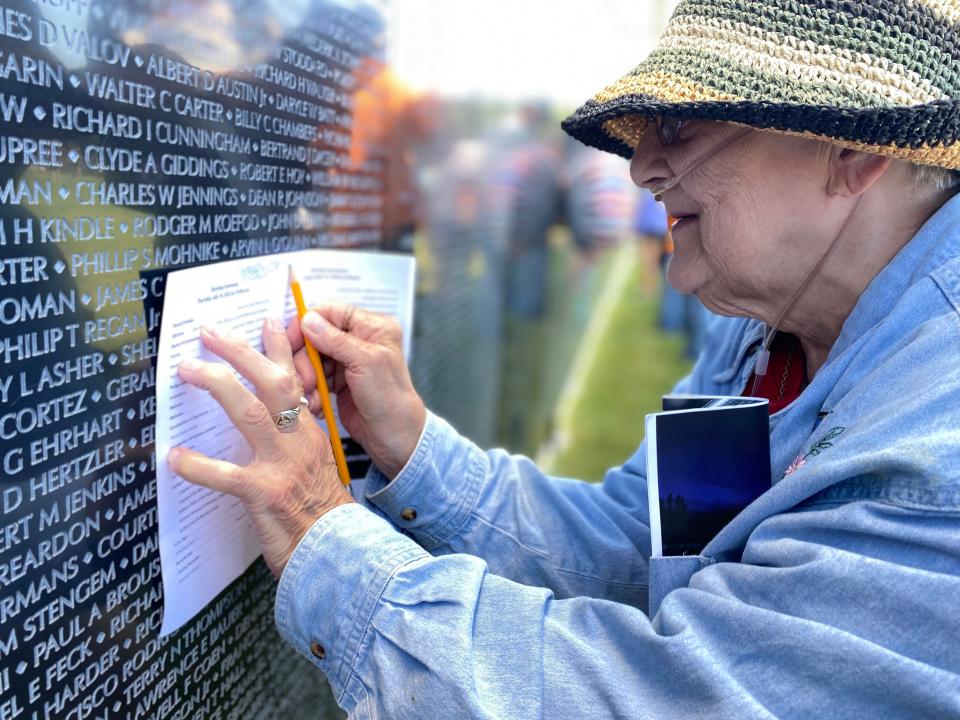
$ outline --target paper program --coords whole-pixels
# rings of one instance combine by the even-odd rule
[[[408,354],[412,325],[413,259],[408,256],[356,251],[308,250],[300,252],[212,264],[170,273],[167,278],[157,365],[157,490],[159,537],[164,595],[164,609],[161,636],[180,628],[238,577],[260,554],[256,535],[242,503],[233,497],[188,483],[171,472],[165,458],[171,449],[181,444],[211,457],[243,465],[250,460],[250,447],[209,394],[181,382],[176,371],[180,362],[190,357],[219,363],[220,359],[205,350],[199,338],[201,328],[208,324],[245,339],[262,351],[261,330],[266,317],[291,319],[295,313],[288,282],[288,264],[297,271],[308,307],[328,302],[343,302],[396,317],[404,331],[404,350]]]

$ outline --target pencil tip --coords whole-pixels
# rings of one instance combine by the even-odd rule
[[[296,276],[292,267],[292,265],[288,265],[288,280],[290,284],[297,282]]]

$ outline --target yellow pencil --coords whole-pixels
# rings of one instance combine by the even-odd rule
[[[329,392],[319,353],[304,336],[304,342],[307,354],[317,376],[317,387],[339,476],[344,486],[350,485],[350,477],[342,444],[334,415]],[[303,298],[301,288],[292,268],[288,266],[290,287],[296,304],[298,319],[302,319],[307,310]]]

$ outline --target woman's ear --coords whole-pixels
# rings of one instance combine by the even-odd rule
[[[834,153],[831,160],[827,182],[827,193],[831,196],[853,196],[860,195],[868,189],[884,174],[891,163],[891,158],[886,156],[838,147]]]

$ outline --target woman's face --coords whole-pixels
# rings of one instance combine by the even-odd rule
[[[673,229],[675,252],[668,270],[668,282],[681,293],[694,293],[710,310],[727,315],[744,315],[768,320],[776,315],[827,247],[838,226],[826,192],[824,144],[815,141],[751,129],[704,160],[702,164],[661,195],[668,212],[679,220]],[[653,189],[676,177],[742,130],[741,126],[708,121],[688,121],[671,144],[663,147],[652,124],[635,150],[630,170],[635,184]]]

